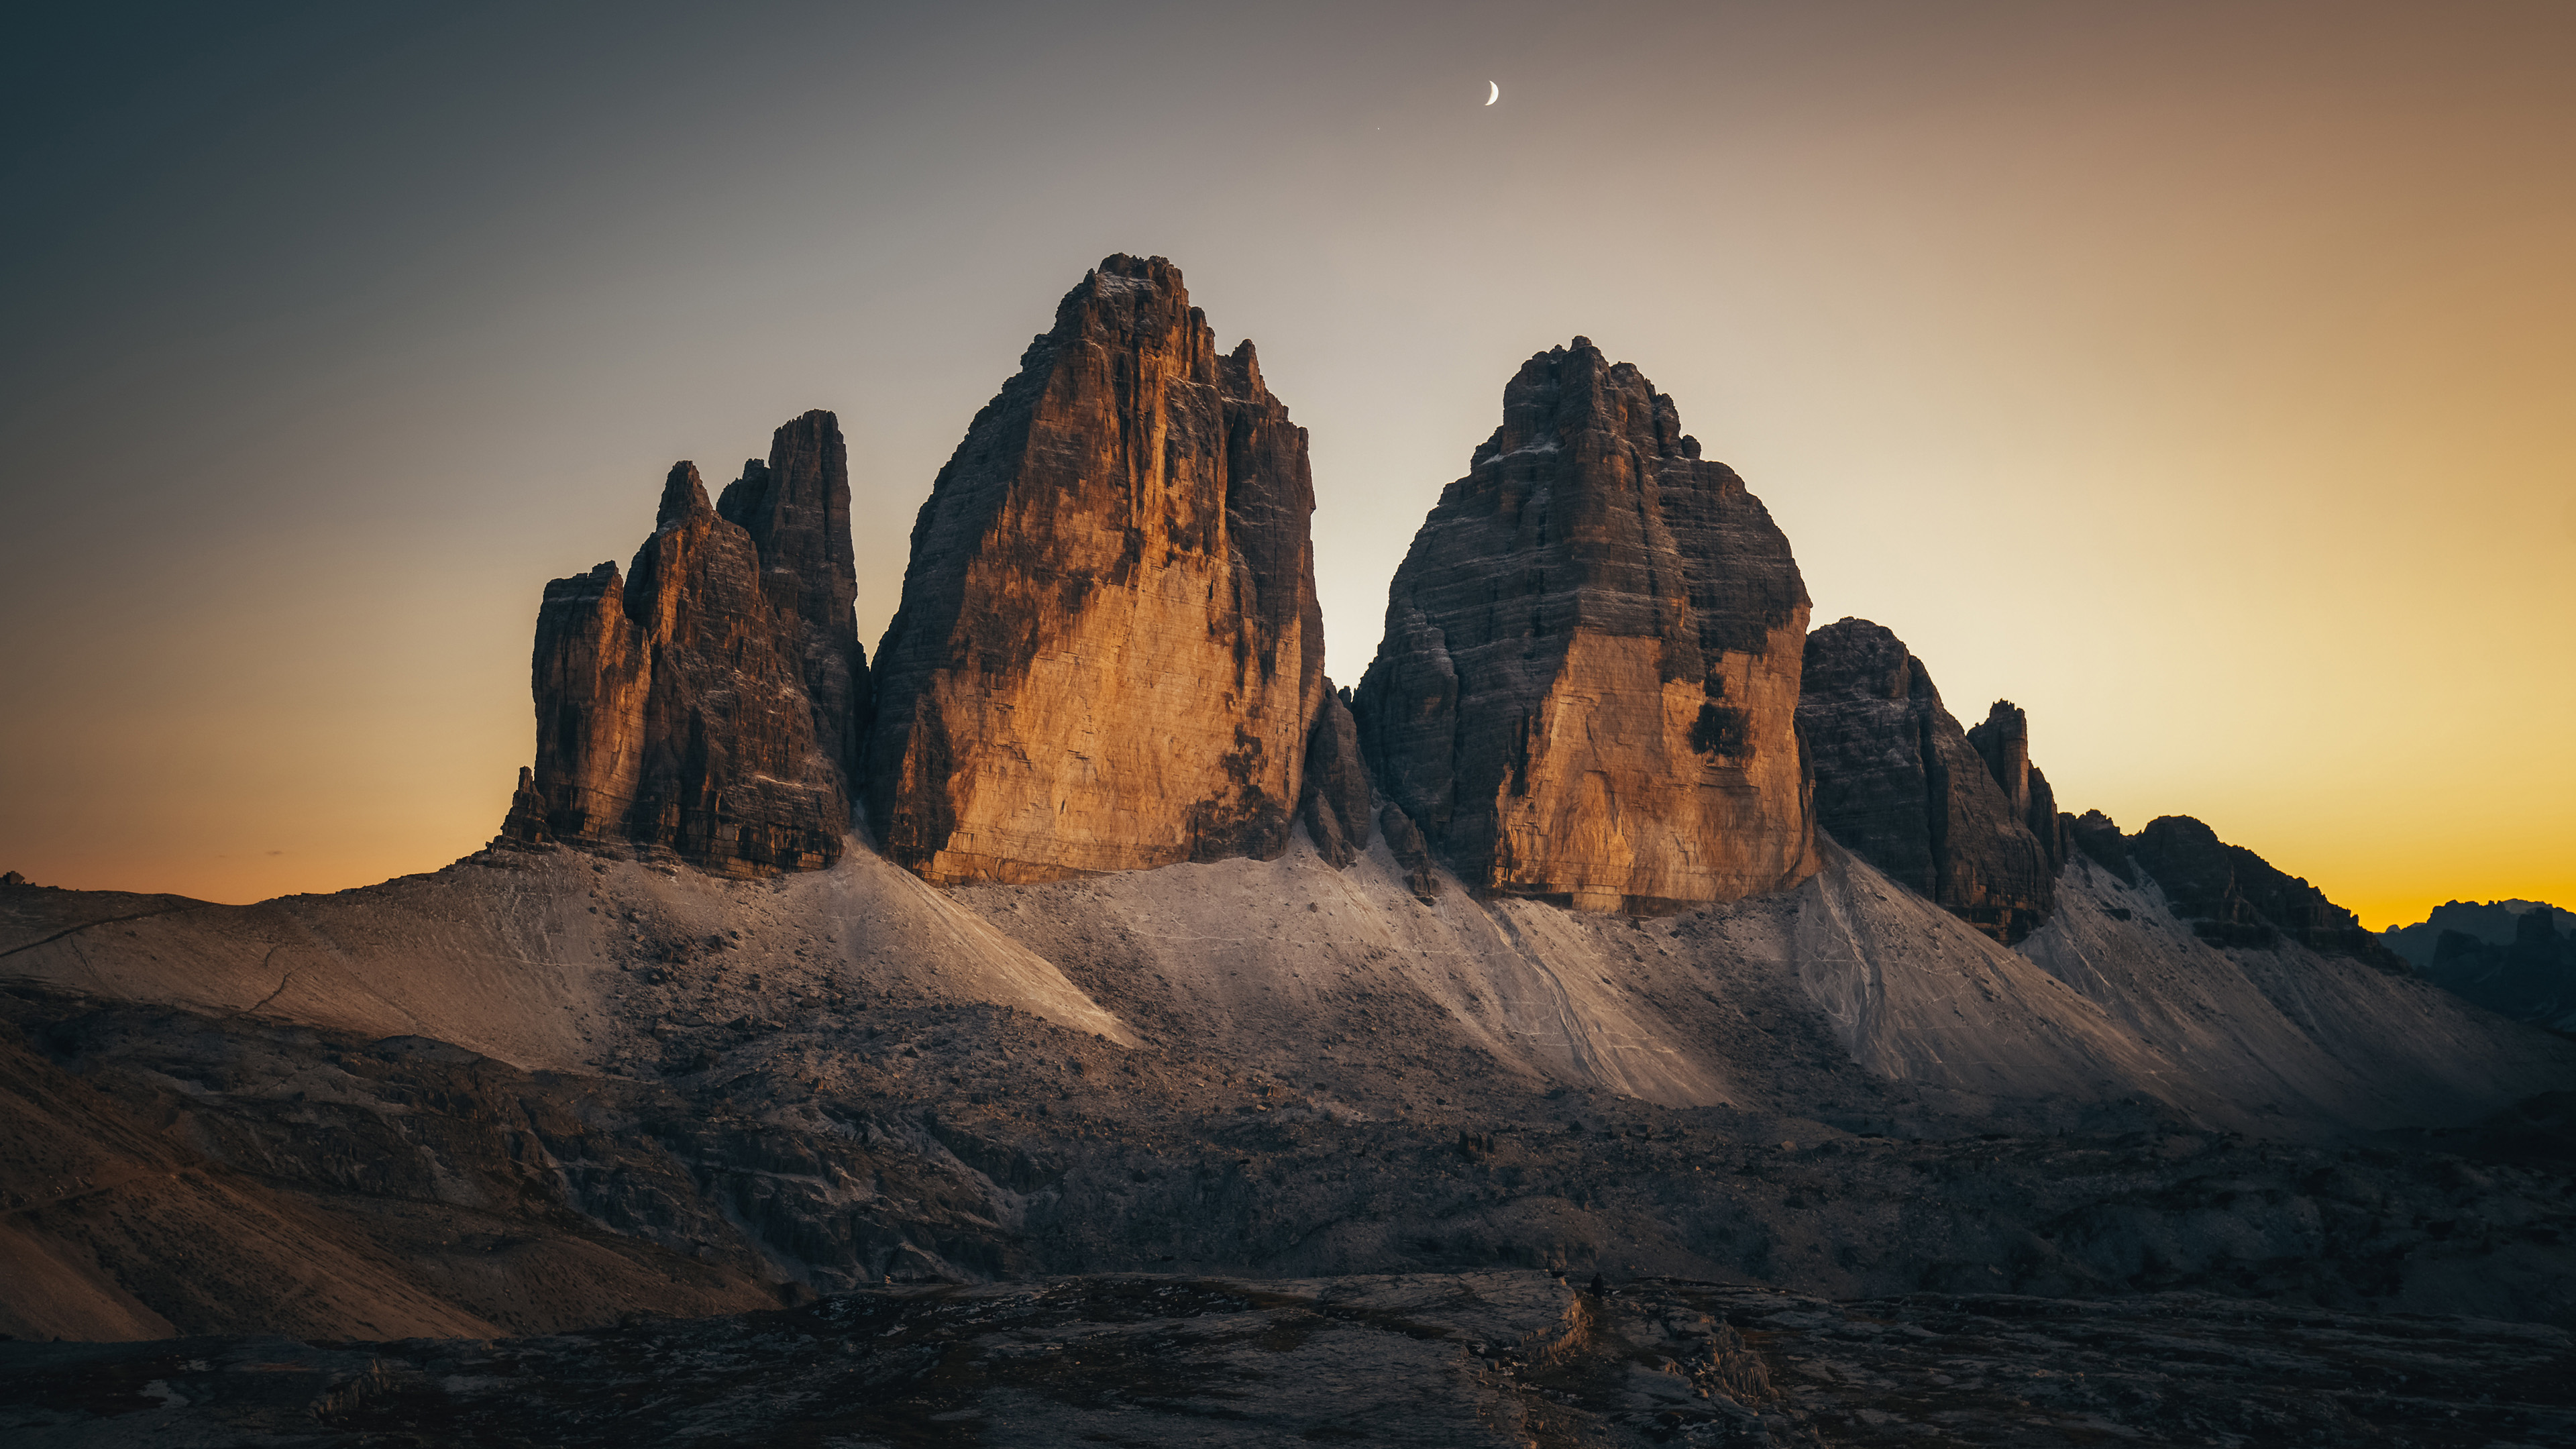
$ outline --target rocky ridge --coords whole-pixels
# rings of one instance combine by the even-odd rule
[[[2263,948],[2287,939],[2318,951],[2351,957],[2383,970],[2404,974],[2409,968],[2353,915],[2303,879],[2277,870],[2252,850],[2222,842],[2208,825],[2187,815],[2158,817],[2125,842],[2131,857],[2162,886],[2176,914],[2190,922],[2201,937],[2222,945]]]
[[[2422,969],[2425,977],[2465,998],[2512,1019],[2545,1025],[2560,1031],[2576,1031],[2576,930],[2561,930],[2557,921],[2568,914],[2541,907],[2515,914],[2513,939],[2499,944],[2466,931],[2445,929],[2436,940],[2430,963]]]
[[[1304,435],[1264,383],[1250,342],[1224,354],[1169,261],[1112,255],[1062,300],[1053,329],[1030,344],[1018,373],[978,415],[918,515],[901,606],[880,650],[866,798],[869,819],[887,855],[935,883],[1039,880],[1240,855],[1271,859],[1287,848],[1324,684],[1308,525],[1313,499]]]
[[[1503,421],[1431,511],[1390,586],[1385,637],[1355,696],[1361,743],[1380,788],[1475,891],[1556,901],[1580,909],[1662,911],[1787,887],[1812,870],[1808,789],[1793,724],[1808,599],[1786,540],[1732,469],[1701,458],[1698,441],[1682,433],[1673,401],[1583,338],[1530,359],[1505,387]]]
[[[1810,753],[1818,828],[1892,878],[2009,945],[2030,934],[2049,914],[2065,841],[2045,779],[2029,763],[2027,723],[2020,709],[2000,700],[1974,737],[1946,710],[1927,670],[1891,631],[1869,621],[1847,618],[1808,635],[1797,719]]]
[[[2027,713],[2008,700],[1998,700],[1990,707],[1987,720],[1966,730],[1967,743],[1983,758],[2010,805],[2040,845],[2047,873],[2053,877],[2065,862],[2070,845],[2068,838],[2069,822],[2057,809],[2054,793],[2042,771],[2030,761]]]
[[[2440,937],[2455,932],[2487,945],[2503,947],[2512,945],[2520,934],[2522,916],[2537,911],[2551,921],[2553,931],[2561,934],[2576,933],[2576,912],[2544,903],[2519,899],[2479,902],[2452,900],[2434,908],[2423,922],[2391,926],[2381,932],[2382,941],[2410,964],[2420,969],[2432,965]]]

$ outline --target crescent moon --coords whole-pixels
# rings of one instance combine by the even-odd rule
[[[1488,106],[1495,104],[1499,97],[1499,82],[1489,81],[1490,92],[1488,100],[1484,104]]]

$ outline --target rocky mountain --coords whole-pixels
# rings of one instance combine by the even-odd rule
[[[1354,700],[1362,749],[1381,789],[1473,889],[1597,910],[1665,910],[1789,887],[1813,869],[1808,787],[1794,726],[1808,599],[1786,540],[1741,480],[1682,432],[1674,401],[1580,337],[1530,359],[1504,388],[1503,421],[1432,509],[1391,584],[1385,636]]]
[[[717,501],[717,514],[748,532],[760,559],[762,588],[777,626],[780,654],[798,663],[813,712],[815,740],[848,781],[855,780],[869,698],[869,675],[855,620],[855,575],[846,448],[834,414],[818,410],[807,413],[776,430],[768,460],[750,459]]]
[[[1983,758],[2012,809],[2016,811],[2042,849],[2047,871],[2053,877],[2063,865],[2070,848],[2068,819],[2058,811],[2053,791],[2044,774],[2030,760],[2027,713],[2007,699],[1994,701],[1984,722],[1966,730],[1967,743]]]
[[[2333,903],[2307,881],[2279,871],[2250,849],[2221,842],[2210,827],[2189,816],[2166,816],[2153,821],[2126,842],[2131,856],[2162,888],[2177,915],[2191,922],[2197,935],[2223,945],[2263,948],[2287,938],[2317,951],[2353,957],[2379,969],[2404,973],[2407,965],[2361,925],[2352,912]]]
[[[2381,941],[2418,970],[2432,966],[2440,937],[2454,931],[2483,944],[2500,947],[2512,945],[2520,934],[2522,917],[2536,911],[2544,915],[2559,934],[2576,933],[2576,911],[2528,900],[2510,899],[2481,903],[2453,900],[2434,908],[2423,922],[2385,928]]]
[[[2485,907],[2435,908],[2430,922],[2459,921],[2466,929],[2444,925],[2421,972],[2427,979],[2504,1016],[2576,1033],[2576,915],[2541,904],[2517,902]],[[2511,925],[2511,937],[2501,942],[2493,940],[2495,915],[2503,915]],[[2518,912],[2507,908],[2514,903],[2528,906]]]
[[[2049,915],[2065,840],[2045,778],[2029,764],[2027,723],[2020,709],[1999,700],[1977,732],[1964,731],[1944,706],[1927,670],[1891,631],[1865,620],[1847,618],[1808,635],[1797,721],[1810,751],[1818,828],[1895,880],[2008,945],[2024,938]]]
[[[548,585],[534,659],[539,748],[494,845],[437,873],[249,906],[0,884],[0,1336],[227,1339],[142,1348],[0,1343],[0,1434],[42,1442],[403,1439],[1144,1442],[1164,1433],[1330,1439],[1414,1424],[1424,1442],[1738,1443],[2317,1437],[2547,1440],[2563,1426],[2576,1299],[2576,1045],[2412,975],[2319,890],[2179,815],[2128,835],[2101,813],[2061,814],[2009,701],[1964,730],[1896,635],[1859,619],[1804,633],[1808,604],[1787,544],[1739,479],[1681,434],[1672,401],[1583,341],[1533,357],[1506,388],[1504,422],[1431,512],[1390,592],[1387,638],[1353,696],[1322,678],[1305,445],[1245,345],[1223,355],[1168,262],[1115,256],[1083,280],[937,479],[874,676],[853,634],[846,463],[830,414],[800,417],[716,501],[681,463],[635,561]],[[2535,911],[2504,946],[2439,936],[2438,960],[2509,977],[2567,942]]]
[[[693,463],[675,463],[665,482],[654,529],[623,579],[612,562],[545,586],[531,665],[538,748],[502,829],[507,840],[645,844],[707,869],[740,874],[823,867],[840,855],[848,832],[850,769],[869,678],[855,632],[845,447],[832,413],[811,412],[777,429],[769,461],[753,460],[713,506]]]
[[[900,609],[880,649],[866,797],[869,818],[887,855],[933,882],[1031,881],[1245,855],[1272,859],[1287,848],[1321,700],[1323,651],[1308,529],[1313,502],[1305,435],[1266,387],[1249,341],[1225,354],[1168,260],[1109,256],[1061,301],[1052,330],[1029,345],[1019,371],[979,413],[919,512]]]

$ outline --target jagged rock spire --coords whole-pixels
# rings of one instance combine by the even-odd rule
[[[816,411],[779,429],[769,464],[753,463],[715,508],[693,463],[674,464],[663,485],[654,528],[623,579],[612,562],[546,586],[531,665],[538,748],[502,830],[508,839],[637,844],[732,874],[819,867],[838,857],[849,824],[848,769],[868,680],[850,615],[855,583],[848,530],[848,488],[842,443],[833,415]]]
[[[932,881],[1027,881],[1241,855],[1271,858],[1287,848],[1322,686],[1322,642],[1308,529],[1313,499],[1304,434],[1266,387],[1249,342],[1224,355],[1169,261],[1117,255],[1105,260],[1060,302],[1053,328],[1025,350],[1019,371],[976,417],[918,515],[901,606],[878,654],[876,718],[867,747],[867,815],[888,855]]]

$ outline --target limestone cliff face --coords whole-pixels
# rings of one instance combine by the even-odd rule
[[[676,464],[667,477],[655,527],[622,580],[612,562],[546,586],[532,663],[538,750],[504,825],[505,838],[658,846],[712,870],[747,875],[824,866],[839,856],[849,821],[847,759],[869,680],[851,622],[855,584],[848,531],[848,489],[841,437],[830,413],[811,413],[779,429],[769,462],[754,461],[714,508],[693,464]]]
[[[1430,513],[1391,587],[1385,637],[1356,697],[1362,744],[1380,788],[1472,885],[1498,893],[1555,899],[1585,909],[1658,909],[1781,888],[1812,872],[1809,793],[1794,727],[1808,599],[1787,541],[1732,469],[1701,459],[1670,398],[1580,338],[1529,360],[1504,390],[1504,421]]]
[[[817,409],[775,430],[769,459],[747,459],[742,477],[725,488],[716,511],[748,532],[760,560],[762,589],[776,622],[781,652],[799,666],[814,717],[816,738],[845,780],[855,780],[870,679],[855,624],[855,575],[846,448],[834,414]]]
[[[887,854],[933,882],[1027,881],[1241,855],[1273,858],[1287,847],[1322,685],[1322,644],[1308,529],[1313,500],[1304,433],[1265,387],[1249,342],[1224,355],[1170,262],[1112,255],[1063,299],[1052,330],[1031,343],[1018,373],[977,416],[917,517],[901,607],[880,650],[866,789],[868,816]]]
[[[1799,720],[1813,761],[1817,825],[1839,844],[1998,939],[2017,942],[2043,920],[2054,904],[2054,879],[2061,854],[2031,829],[2047,787],[2028,763],[2026,722],[2009,703],[1999,704],[1984,728],[1992,756],[1984,755],[1944,707],[1926,669],[1889,630],[1868,621],[1846,618],[1807,637]],[[2048,841],[2061,841],[2052,798],[2047,805]],[[2007,792],[2006,776],[2024,797],[2018,805]]]

